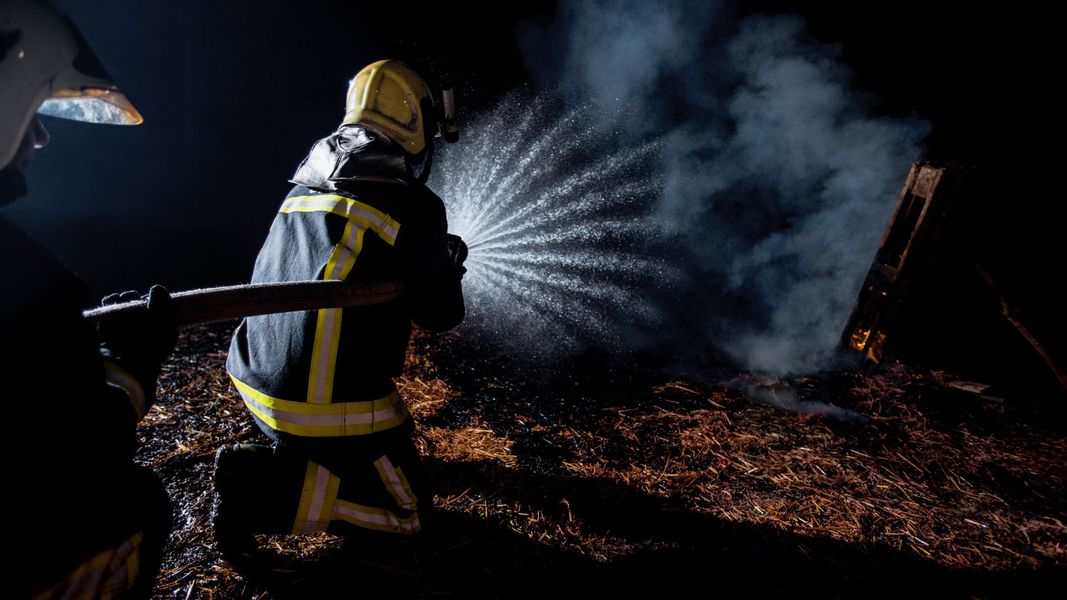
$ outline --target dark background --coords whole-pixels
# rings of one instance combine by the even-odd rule
[[[161,283],[173,290],[244,281],[251,273],[252,260],[288,187],[287,179],[315,140],[329,133],[341,120],[348,80],[365,64],[392,56],[436,71],[450,66],[460,84],[460,99],[466,110],[486,105],[497,94],[524,81],[522,60],[514,40],[516,23],[543,9],[494,9],[495,27],[476,26],[467,16],[437,9],[403,12],[388,3],[253,2],[157,2],[70,0],[61,2],[119,84],[146,118],[140,127],[102,127],[45,118],[53,142],[38,154],[30,173],[31,194],[8,212],[87,280],[97,294]]]
[[[550,84],[536,56],[523,55],[519,34],[528,24],[550,25],[557,14],[555,3],[500,3],[486,9],[441,2],[419,6],[394,3],[211,1],[60,0],[146,120],[140,128],[98,127],[47,118],[53,141],[31,168],[31,196],[6,211],[90,283],[96,295],[161,283],[173,290],[244,282],[275,211],[289,186],[287,180],[314,140],[330,132],[341,119],[347,82],[361,66],[388,56],[405,60],[427,73],[449,74],[456,82],[461,115],[488,108],[510,88]],[[732,4],[739,16],[763,12],[801,13],[817,42],[835,44],[854,73],[855,90],[875,98],[874,108],[885,115],[918,115],[933,125],[925,144],[928,158],[966,161],[997,175],[987,186],[995,200],[971,231],[998,276],[1036,313],[1051,314],[1061,304],[1048,282],[1062,270],[1057,218],[1060,197],[1051,183],[1056,169],[1047,149],[1059,122],[1051,108],[1051,18],[1021,3],[994,9],[905,1],[799,3],[751,1]]]

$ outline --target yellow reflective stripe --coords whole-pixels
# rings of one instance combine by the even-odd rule
[[[282,205],[279,212],[284,213],[309,212],[327,212],[339,215],[361,224],[375,232],[381,239],[390,245],[394,245],[400,224],[387,214],[380,211],[371,206],[353,199],[337,195],[324,194],[311,196],[300,196],[289,198]]]
[[[105,568],[114,554],[114,550],[109,549],[94,556],[80,565],[61,583],[50,590],[39,595],[35,598],[44,598],[61,597],[83,599],[94,598],[101,586]]]
[[[337,497],[340,480],[326,468],[312,461],[308,461],[303,489],[292,532],[296,534],[326,531],[333,520],[345,521],[360,527],[394,533],[413,533],[422,529],[417,513],[402,519],[387,509],[365,506],[342,500]]]
[[[332,401],[333,385],[343,310],[334,308],[318,310],[307,392],[307,401],[311,403],[324,404]],[[325,268],[324,276],[325,280],[345,280],[351,271],[362,249],[365,228],[356,225],[355,221],[349,221],[343,233],[342,238],[335,248]]]
[[[394,467],[388,457],[383,454],[374,464],[385,486],[400,507],[409,510],[417,510],[417,500],[406,478],[400,469]]]
[[[339,478],[324,467],[309,460],[302,495],[292,530],[294,534],[324,531],[328,528],[333,511],[333,507],[339,485]]]
[[[345,280],[350,273],[362,249],[366,227],[353,227],[354,223],[350,221],[346,226],[341,239],[327,265],[324,278],[328,279]]]
[[[135,413],[138,422],[142,419],[146,411],[147,402],[145,392],[139,381],[133,375],[113,361],[105,359],[104,363],[106,383],[123,391],[128,398]]]
[[[99,600],[105,600],[115,597],[122,597],[136,582],[139,569],[140,543],[144,535],[139,532],[133,536],[117,549],[114,556],[109,565],[109,571],[112,575],[109,580],[105,582],[100,591]]]
[[[126,562],[124,571],[126,584],[126,590],[136,582],[140,567],[139,556],[140,558],[140,543],[142,538],[141,534],[136,534],[131,540],[133,551]],[[122,565],[116,565],[117,568],[121,568]]]
[[[336,350],[332,343],[333,339],[339,339],[340,322],[342,318],[342,309],[322,309],[318,311],[307,393],[307,403],[326,404],[332,400],[332,379],[330,366],[336,363]]]
[[[406,409],[401,405],[398,410],[389,409],[376,411],[372,413],[348,413],[337,415],[315,415],[297,414],[275,411],[256,404],[246,397],[245,404],[257,416],[273,429],[279,431],[307,437],[333,437],[369,434],[399,426],[408,416]]]
[[[409,416],[407,409],[396,390],[383,397],[369,401],[323,404],[289,401],[272,397],[254,389],[230,374],[247,407],[258,417],[273,429],[291,434],[312,437],[331,437],[368,434],[393,428],[403,423]]]
[[[375,232],[382,240],[391,245],[395,244],[400,224],[385,213],[360,201],[338,195],[322,194],[309,196],[298,196],[286,199],[280,209],[280,213],[313,212],[327,212],[343,216],[348,220],[340,241],[335,247],[325,267],[324,278],[328,280],[345,280],[350,273],[363,247],[365,232],[369,229]],[[340,308],[318,310],[309,372],[306,401],[313,404],[326,404],[332,402],[333,387],[343,312]]]
[[[34,600],[60,597],[82,600],[102,599],[120,596],[135,584],[139,565],[139,549],[144,533],[138,532],[115,548],[104,550],[81,564],[61,582],[35,595]]]
[[[309,530],[308,515],[310,511],[314,496],[317,481],[318,469],[314,462],[308,461],[303,487],[292,531],[295,534],[302,533]]]
[[[421,530],[421,525],[417,513],[405,518],[399,518],[389,510],[361,505],[339,499],[334,503],[333,516],[334,520],[340,520],[363,528],[392,533],[411,534]]]

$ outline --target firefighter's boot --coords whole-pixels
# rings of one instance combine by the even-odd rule
[[[248,517],[250,508],[247,482],[255,469],[250,469],[260,454],[270,452],[271,448],[251,445],[234,444],[221,447],[216,453],[214,481],[216,491],[212,511],[212,522],[217,548],[225,559],[237,566],[254,559],[258,549],[254,534],[254,528]]]

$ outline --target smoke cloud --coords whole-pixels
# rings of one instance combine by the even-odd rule
[[[529,66],[547,84],[557,84],[572,106],[583,106],[592,124],[612,134],[621,147],[658,138],[655,169],[661,185],[650,226],[672,243],[678,265],[687,273],[686,289],[673,291],[678,332],[699,330],[705,343],[747,368],[776,375],[812,371],[827,367],[911,163],[922,156],[920,143],[930,127],[919,119],[878,117],[869,111],[870,98],[850,87],[850,74],[834,48],[812,42],[801,17],[766,15],[738,19],[728,6],[705,2],[653,3],[619,0],[565,3],[555,24],[525,30],[524,44]]]

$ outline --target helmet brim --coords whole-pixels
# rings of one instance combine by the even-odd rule
[[[45,100],[37,110],[39,114],[60,118],[96,124],[137,125],[143,123],[143,117],[122,92],[112,89],[87,88],[78,90],[62,90]]]

